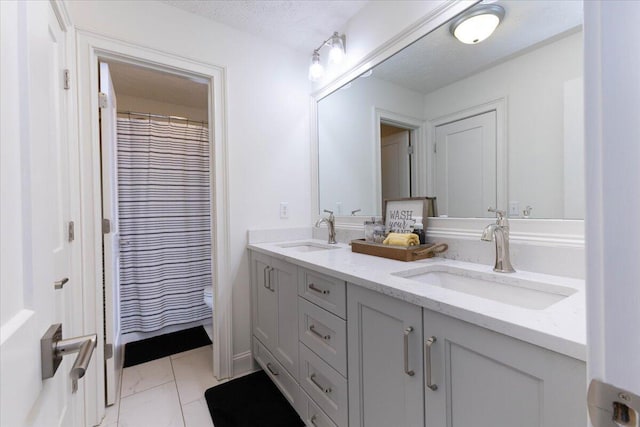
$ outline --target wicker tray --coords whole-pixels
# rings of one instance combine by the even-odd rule
[[[447,250],[448,246],[442,243],[431,243],[417,246],[403,247],[387,245],[377,243],[367,242],[363,239],[351,240],[351,247],[353,252],[382,257],[406,262],[429,258],[433,257],[435,254],[443,252]]]

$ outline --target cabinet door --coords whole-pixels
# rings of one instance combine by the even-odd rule
[[[432,382],[438,386],[437,390],[425,389],[426,427],[466,427],[472,425],[476,427],[538,427],[585,426],[587,422],[585,402],[586,374],[585,363],[444,315],[424,310],[424,324],[426,379],[429,371],[428,363],[430,358]],[[431,337],[437,338],[429,349],[426,341]]]
[[[265,347],[272,350],[276,342],[277,318],[277,299],[274,287],[269,284],[270,276],[271,272],[270,257],[264,255],[256,252],[252,252],[251,262],[252,268],[252,313],[253,333],[256,338],[260,340]]]
[[[276,330],[276,336],[273,348],[271,349],[278,360],[289,372],[294,378],[298,378],[298,341],[297,278],[297,266],[274,259],[271,262],[270,281],[269,288],[274,289],[277,300],[277,307],[275,308]]]
[[[424,400],[422,358],[422,311],[419,307],[349,283],[347,293],[349,400],[349,426],[354,427],[382,427],[397,426],[415,427],[424,425]]]

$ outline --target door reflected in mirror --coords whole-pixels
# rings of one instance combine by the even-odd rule
[[[436,196],[440,215],[452,217],[488,217],[487,206],[508,210],[511,218],[543,218],[582,219],[584,215],[584,192],[582,66],[582,2],[546,1],[527,2],[498,0],[505,11],[505,18],[491,37],[475,45],[464,45],[454,38],[445,24],[366,73],[318,102],[318,196],[320,210],[330,209],[344,215],[358,208],[360,215],[380,215],[384,198]]]

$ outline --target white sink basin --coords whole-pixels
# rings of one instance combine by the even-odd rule
[[[552,305],[577,292],[576,289],[545,282],[525,279],[502,273],[487,273],[444,265],[433,265],[396,273],[394,275],[427,284],[511,305],[538,310],[545,309]]]
[[[291,243],[279,245],[279,247],[293,250],[299,252],[312,252],[336,249],[340,247],[336,245],[324,244],[316,242],[293,242]]]

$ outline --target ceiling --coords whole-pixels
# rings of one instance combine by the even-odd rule
[[[206,110],[208,106],[208,85],[194,81],[185,77],[124,63],[109,61],[109,68],[115,90],[117,95],[125,95],[153,100]]]
[[[460,42],[451,35],[447,23],[420,40],[373,69],[373,76],[425,94],[491,67],[515,55],[542,43],[555,39],[560,35],[579,30],[583,19],[583,6],[581,1],[543,0],[502,0],[485,2],[501,5],[505,10],[505,17],[492,36],[477,45],[467,45]]]
[[[254,0],[160,0],[172,6],[207,18],[265,39],[270,40],[300,51],[311,52],[334,32],[343,29],[350,18],[354,16],[369,0],[312,0],[302,1]]]

